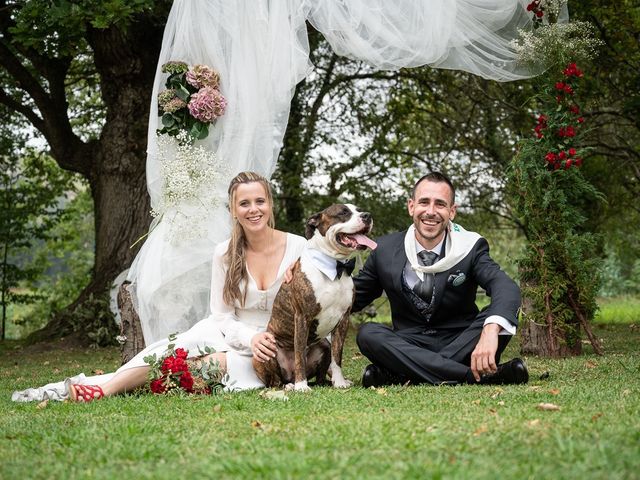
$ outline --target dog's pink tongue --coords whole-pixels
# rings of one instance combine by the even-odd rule
[[[371,249],[375,249],[377,247],[377,243],[373,241],[366,236],[361,234],[355,234],[350,236],[360,245],[362,245]]]

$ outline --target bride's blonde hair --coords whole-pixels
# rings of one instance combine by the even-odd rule
[[[269,218],[268,225],[273,229],[275,225],[273,211],[273,197],[269,181],[264,177],[254,172],[247,171],[240,173],[231,180],[228,191],[228,202],[233,224],[229,245],[224,257],[224,261],[227,268],[223,290],[223,300],[228,306],[233,306],[236,300],[244,308],[246,296],[248,279],[246,264],[246,249],[247,245],[245,233],[237,218],[235,209],[237,189],[239,185],[257,182],[263,186],[269,206]]]

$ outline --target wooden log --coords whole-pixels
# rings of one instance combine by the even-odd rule
[[[118,293],[118,305],[120,312],[121,322],[120,326],[121,344],[121,354],[122,364],[126,363],[138,353],[145,348],[145,344],[139,317],[133,305],[131,295],[127,288],[130,282],[124,282],[121,286]]]

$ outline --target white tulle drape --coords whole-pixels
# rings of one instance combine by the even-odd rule
[[[215,244],[225,239],[230,232],[229,215],[226,209],[226,191],[229,179],[240,171],[251,170],[271,176],[287,123],[292,91],[309,70],[308,47],[302,6],[298,0],[265,1],[261,0],[175,0],[165,29],[152,98],[148,136],[147,182],[153,208],[158,206],[162,191],[163,180],[157,154],[156,130],[158,126],[157,94],[164,86],[166,75],[161,73],[161,66],[169,60],[180,60],[190,64],[206,64],[217,70],[221,79],[220,88],[228,103],[225,115],[219,119],[206,139],[200,143],[216,153],[223,170],[222,178],[211,187],[218,195],[219,205],[210,211],[210,221],[205,222],[208,232],[199,238],[177,242],[171,240],[181,233],[171,231],[171,216],[188,214],[192,206],[181,206],[178,213],[172,211],[166,212],[159,223],[152,225],[151,232],[130,269],[129,278],[133,283],[132,293],[141,321],[145,342],[149,344],[166,337],[171,333],[185,330],[208,314],[210,263]]]
[[[146,343],[150,344],[176,331],[183,331],[208,314],[210,263],[214,245],[228,237],[230,225],[225,205],[228,180],[240,171],[253,170],[269,177],[273,172],[288,121],[289,107],[295,87],[310,71],[306,21],[323,34],[338,54],[365,61],[380,70],[423,65],[462,70],[500,81],[513,80],[532,75],[517,65],[515,52],[508,43],[517,36],[517,28],[526,28],[531,21],[526,9],[527,0],[175,0],[166,25],[150,110],[147,177],[152,206],[156,206],[161,198],[163,181],[158,159],[155,132],[158,126],[157,94],[163,87],[166,78],[159,66],[170,60],[181,60],[191,64],[206,64],[217,70],[221,78],[221,90],[228,102],[227,111],[201,143],[216,153],[226,173],[211,188],[218,194],[219,206],[211,209],[207,233],[195,240],[171,241],[170,211],[155,225],[132,266],[129,276]],[[179,214],[188,214],[190,206],[184,205]]]

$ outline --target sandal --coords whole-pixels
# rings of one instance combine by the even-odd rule
[[[72,384],[69,389],[70,393],[70,397],[72,401],[77,402],[90,402],[104,397],[104,393],[101,387],[97,385]]]

